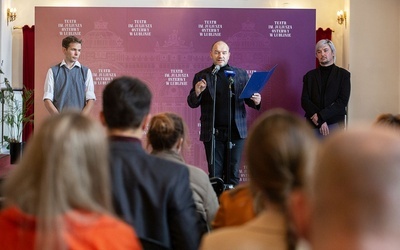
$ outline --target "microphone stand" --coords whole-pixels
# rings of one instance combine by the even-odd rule
[[[212,169],[213,171],[212,176],[215,177],[215,143],[215,136],[216,132],[215,125],[215,121],[216,103],[216,93],[217,79],[217,75],[216,73],[212,76],[214,76],[214,85],[213,102],[212,121],[212,136],[211,141],[210,164],[212,165]]]
[[[230,166],[231,162],[231,151],[234,146],[235,146],[232,142],[231,134],[232,126],[231,127],[232,121],[231,123],[232,117],[232,98],[234,95],[232,87],[233,83],[234,85],[234,80],[232,76],[228,76],[229,86],[229,112],[228,116],[229,121],[228,126],[228,139],[227,146],[228,150],[227,151],[226,170],[226,178],[225,183],[227,183],[226,185],[226,189],[232,189],[234,184],[230,183],[231,170]]]

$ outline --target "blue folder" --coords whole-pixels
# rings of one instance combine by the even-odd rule
[[[268,71],[264,71],[254,72],[246,84],[244,88],[239,97],[240,99],[249,98],[255,93],[260,93],[270,78],[274,71],[277,65],[276,65]]]

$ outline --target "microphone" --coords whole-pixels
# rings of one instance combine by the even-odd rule
[[[215,65],[214,69],[212,70],[211,74],[214,75],[220,70],[220,65]]]
[[[233,77],[236,75],[235,71],[231,70],[225,70],[224,72],[226,77],[228,78]]]
[[[224,70],[225,75],[228,79],[229,83],[232,84],[234,83],[234,79],[232,78],[236,75],[235,71],[231,70]]]

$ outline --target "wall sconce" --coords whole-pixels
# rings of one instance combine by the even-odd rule
[[[12,22],[16,20],[16,8],[8,8],[7,11],[7,25],[10,23],[8,22]]]
[[[337,18],[338,24],[342,25],[342,24],[346,22],[346,12],[342,10],[341,10],[337,12]]]

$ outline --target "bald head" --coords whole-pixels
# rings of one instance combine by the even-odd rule
[[[223,67],[227,65],[230,57],[230,53],[229,46],[223,41],[216,41],[212,46],[210,53],[210,57],[213,61],[214,66],[215,65],[219,65],[221,67]]]
[[[334,134],[324,142],[318,155],[316,171],[312,185],[313,192],[311,202],[313,209],[313,231],[326,230],[339,230],[343,233],[360,234],[367,232],[373,234],[389,234],[400,231],[400,137],[393,130],[377,127],[372,128],[359,128]]]

